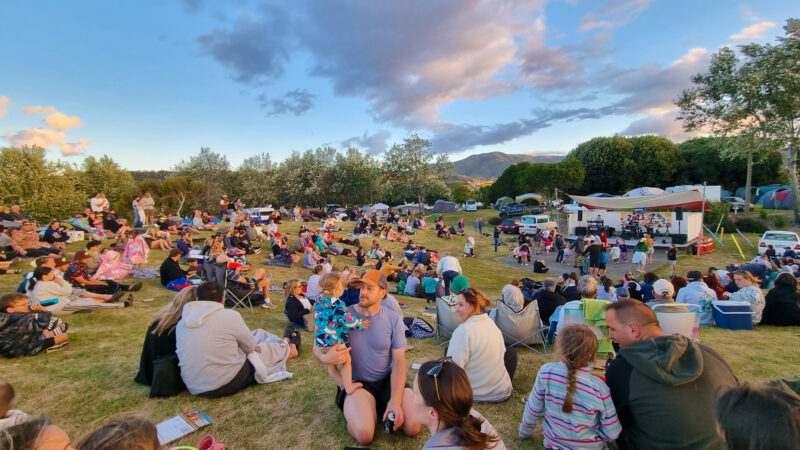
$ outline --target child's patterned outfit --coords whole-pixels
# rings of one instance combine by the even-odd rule
[[[348,311],[345,303],[337,297],[332,297],[320,296],[316,299],[315,308],[315,345],[318,347],[332,347],[340,343],[349,344],[349,330],[355,329],[360,330],[364,329],[362,320],[354,318]]]

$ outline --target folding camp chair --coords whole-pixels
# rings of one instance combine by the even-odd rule
[[[544,326],[541,320],[538,309],[538,304],[534,301],[530,303],[519,312],[515,312],[509,306],[498,300],[496,310],[495,321],[504,338],[505,343],[513,347],[519,345],[546,356],[547,350],[546,335],[548,328]],[[540,343],[543,347],[543,351],[540,352],[531,346]]]
[[[230,304],[234,307],[243,307],[248,309],[253,313],[252,301],[250,297],[255,290],[255,288],[251,286],[241,289],[236,289],[231,286],[234,282],[229,279],[229,271],[241,267],[241,263],[233,261],[229,261],[219,264],[215,264],[216,278],[218,284],[220,279],[224,280],[224,294],[226,304]],[[241,286],[241,283],[236,283],[237,286]]]
[[[441,298],[436,298],[436,305],[437,310],[436,319],[436,331],[435,342],[438,347],[449,342],[453,332],[461,322],[455,314],[455,306],[451,306]]]
[[[587,324],[586,318],[582,309],[582,304],[580,300],[573,300],[563,305],[557,326],[555,336],[566,326],[572,324]],[[595,334],[598,339],[608,338],[607,334],[601,326],[589,326],[589,329]],[[616,352],[612,351],[612,357],[616,356]]]

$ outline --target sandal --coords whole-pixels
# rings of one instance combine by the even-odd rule
[[[59,351],[67,347],[70,341],[66,341],[59,344],[52,346],[45,350],[46,353],[50,353],[54,352]]]

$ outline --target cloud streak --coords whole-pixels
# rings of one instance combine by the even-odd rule
[[[640,13],[647,9],[653,0],[608,0],[593,11],[583,16],[579,24],[579,32],[586,32],[597,29],[610,29],[619,27],[624,25],[636,18]]]
[[[344,148],[355,147],[365,150],[372,155],[379,155],[386,151],[388,147],[387,141],[392,134],[386,130],[380,130],[370,136],[367,131],[361,136],[354,137],[341,141],[340,146]]]
[[[8,106],[11,104],[10,99],[6,96],[0,96],[0,117],[4,117],[7,113]]]
[[[271,98],[264,94],[257,97],[262,108],[267,110],[267,116],[272,116],[290,113],[296,116],[300,115],[312,108],[315,96],[304,89],[298,89],[285,92],[282,96],[275,98]]]
[[[730,36],[731,39],[738,40],[761,40],[766,37],[764,32],[775,27],[776,23],[768,21],[763,21],[749,26]]]

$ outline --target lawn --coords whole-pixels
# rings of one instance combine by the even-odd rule
[[[138,303],[132,308],[69,316],[71,344],[67,350],[1,362],[2,378],[14,385],[18,394],[17,408],[29,413],[48,416],[65,429],[75,442],[85,433],[117,416],[136,415],[158,422],[186,409],[198,407],[216,423],[205,430],[232,449],[313,448],[340,448],[357,445],[347,434],[343,417],[333,404],[334,387],[325,370],[312,356],[310,334],[303,334],[303,352],[300,358],[289,361],[288,366],[295,377],[278,383],[252,387],[232,397],[212,400],[194,397],[187,393],[168,399],[148,399],[148,387],[132,382],[138,367],[141,346],[149,320],[173,296],[154,279],[146,281],[136,298],[156,298],[152,303]],[[799,328],[760,327],[754,331],[700,330],[699,339],[719,352],[729,363],[740,380],[760,380],[800,374]],[[552,358],[521,350],[513,397],[504,403],[475,405],[498,430],[509,448],[541,448],[541,437],[523,443],[515,437],[523,408],[522,400],[529,393],[539,367]],[[477,239],[476,258],[463,258],[461,264],[472,285],[498,299],[503,285],[515,277],[531,276],[531,272],[497,262],[494,258],[511,253],[507,246],[495,255],[491,238]],[[288,323],[282,312],[282,292],[272,292],[272,300],[280,307],[273,310],[241,311],[250,328],[262,328],[279,335]],[[685,255],[678,261],[682,272],[693,269],[706,270],[709,265],[724,267],[725,263],[742,260],[727,236],[726,246],[699,259]],[[407,355],[409,383],[415,377],[410,365],[441,357],[443,348],[434,346],[433,339],[418,340],[410,339],[408,344],[414,347]],[[377,432],[371,448],[420,449],[430,435],[424,429],[416,439]],[[432,230],[414,235],[415,243],[461,255],[465,238],[446,241],[436,238]],[[290,269],[270,268],[274,285],[279,285],[293,277],[307,279],[310,272],[296,265]],[[476,212],[445,214],[448,225],[463,215],[470,231],[472,220],[479,215],[487,219],[497,214],[490,209]],[[405,316],[418,316],[424,309],[424,300],[398,296],[398,300],[410,306]],[[0,283],[3,292],[15,290],[20,280],[18,275],[2,275]],[[161,251],[152,251],[149,266],[158,266],[166,255]],[[280,226],[280,231],[295,234],[300,224],[289,222]],[[195,446],[203,434],[195,433],[178,443]],[[389,243],[389,247],[402,256],[401,245]],[[338,258],[339,266],[353,263],[354,259]],[[264,258],[263,254],[254,256],[254,270]],[[83,244],[75,242],[69,250],[78,250]],[[756,253],[744,244],[748,257]],[[668,269],[662,267],[655,271],[662,276]]]

